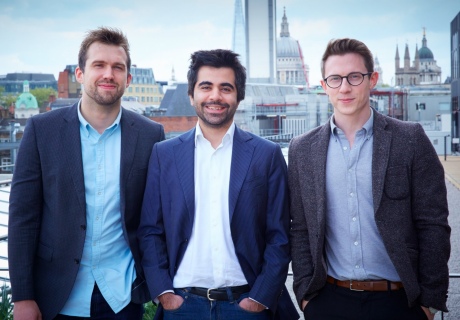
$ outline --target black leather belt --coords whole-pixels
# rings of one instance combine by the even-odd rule
[[[191,287],[189,291],[190,293],[204,297],[211,301],[230,301],[227,293],[227,289],[230,288],[233,296],[234,300],[238,299],[241,295],[250,291],[250,285],[243,285],[239,286],[220,288],[211,288]],[[186,288],[182,289],[188,291]]]

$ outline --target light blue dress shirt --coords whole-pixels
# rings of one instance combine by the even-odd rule
[[[121,129],[120,125],[121,109],[114,123],[100,135],[82,116],[79,104],[78,113],[80,124],[80,130],[86,201],[86,216],[87,226],[85,243],[79,269],[74,286],[61,314],[82,317],[89,317],[91,297],[96,282],[103,296],[112,309],[116,313],[123,309],[131,301],[131,286],[136,277],[133,256],[123,234],[120,207],[120,168],[121,146]]]
[[[340,280],[349,280],[384,279],[392,281],[399,281],[400,279],[387,253],[375,222],[372,189],[372,159],[373,137],[373,111],[371,108],[371,116],[361,129],[356,132],[352,149],[343,131],[335,125],[332,117],[330,122],[332,130],[328,149],[326,168],[327,211],[326,224],[326,244],[325,249],[329,275]]]

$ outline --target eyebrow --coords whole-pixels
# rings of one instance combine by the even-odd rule
[[[223,83],[221,83],[220,86],[225,87],[231,87],[229,88],[234,89],[234,87],[231,83],[225,82]],[[213,83],[209,81],[203,81],[199,83],[198,86],[207,85],[213,85]]]

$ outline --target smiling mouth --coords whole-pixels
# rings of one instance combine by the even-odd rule
[[[221,106],[210,106],[208,105],[205,107],[211,110],[222,110],[225,108]]]

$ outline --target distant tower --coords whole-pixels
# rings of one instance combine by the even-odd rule
[[[280,37],[277,40],[277,80],[279,84],[299,85],[304,86],[308,86],[308,76],[309,70],[308,65],[304,64],[302,51],[299,42],[290,36],[289,27],[286,14],[286,10],[284,8],[284,14],[282,18]]]
[[[276,0],[245,0],[246,44],[247,51],[246,64],[248,78],[248,82],[257,83],[276,83]]]
[[[171,76],[171,80],[172,82],[176,82],[175,73],[174,67],[172,67]]]
[[[240,0],[235,0],[234,21],[233,27],[232,50],[240,55],[239,59],[240,59],[241,63],[246,67],[246,52],[247,54],[246,45],[245,24],[242,4]]]

